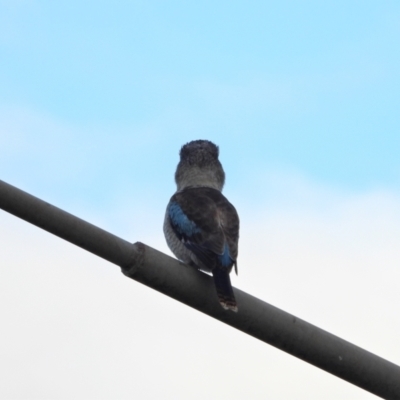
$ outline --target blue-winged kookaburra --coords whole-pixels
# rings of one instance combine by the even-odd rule
[[[183,145],[180,151],[180,161],[176,169],[175,178],[177,190],[170,200],[166,212],[164,224],[164,232],[168,246],[178,259],[203,271],[212,272],[219,301],[222,307],[236,312],[238,309],[232,288],[229,274],[234,266],[237,274],[237,264],[239,229],[239,220],[238,215],[234,207],[221,193],[225,179],[225,173],[218,158],[219,150],[217,146],[208,140],[196,140]]]

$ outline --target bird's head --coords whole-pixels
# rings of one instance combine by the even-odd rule
[[[221,164],[218,158],[219,154],[219,149],[215,144],[207,140],[195,140],[183,145],[180,151],[180,160],[175,175],[175,180],[179,191],[186,187],[193,186],[202,186],[211,187],[221,191],[223,187],[225,179],[225,174]]]

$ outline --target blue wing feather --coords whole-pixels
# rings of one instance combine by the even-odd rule
[[[174,201],[170,203],[168,209],[168,213],[172,224],[174,228],[180,235],[188,238],[192,236],[197,233],[201,233],[201,230],[194,222],[189,219],[180,206],[177,202]]]

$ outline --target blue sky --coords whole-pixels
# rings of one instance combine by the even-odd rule
[[[398,281],[400,204],[400,73],[400,4],[395,1],[324,1],[282,2],[254,1],[168,1],[60,1],[0,0],[0,178],[131,241],[139,240],[167,252],[161,229],[165,206],[174,190],[173,175],[181,145],[193,139],[208,139],[218,143],[227,178],[225,193],[238,208],[242,224],[239,278],[234,278],[237,286],[334,333],[400,363],[400,353],[394,353],[395,339],[378,340],[379,334],[400,335],[400,325],[390,325],[397,310],[381,311],[400,301],[394,282]],[[344,383],[334,379],[325,384],[312,393],[313,375],[298,363],[292,377],[301,377],[292,397],[276,374],[273,398],[298,398],[301,388],[305,398],[319,398],[329,392],[337,399]],[[47,282],[57,285],[53,269],[58,259],[43,259],[54,243],[40,235],[36,268],[44,268]],[[372,285],[381,302],[373,318],[387,318],[375,333],[364,334],[369,320],[360,304],[371,300]],[[6,218],[4,226],[20,234],[8,237],[10,253],[19,247],[18,237],[37,232]],[[334,288],[347,284],[349,294],[356,286],[359,302],[342,294],[340,303]],[[73,323],[78,333],[86,330],[82,322],[93,310],[89,308]],[[64,259],[77,262],[69,247],[64,247]],[[81,277],[89,287],[96,278],[94,272]],[[42,360],[44,370],[48,374],[53,365]],[[216,399],[223,388],[215,382]],[[29,258],[18,261],[20,267],[30,263]],[[50,396],[62,398],[56,387]],[[122,290],[115,281],[115,297]],[[287,358],[282,358],[282,372],[287,366]],[[249,390],[245,378],[241,391]],[[112,386],[103,392],[113,396]],[[129,388],[120,395],[132,396]],[[93,382],[99,382],[99,375],[92,375]],[[184,390],[177,397],[189,398]],[[89,259],[83,255],[82,269]],[[151,324],[144,316],[141,325]],[[361,322],[351,315],[363,315]],[[110,277],[105,273],[103,287]],[[366,280],[359,288],[360,276]],[[176,342],[167,344],[176,350]],[[173,308],[177,320],[180,312]]]
[[[399,6],[396,2],[296,2],[183,2],[91,2],[1,1],[1,33],[0,100],[3,108],[28,110],[81,131],[70,143],[78,148],[81,142],[91,142],[93,156],[101,158],[102,142],[123,140],[127,136],[138,139],[152,131],[154,137],[145,145],[146,151],[134,156],[140,164],[148,160],[149,146],[153,146],[164,155],[174,153],[181,143],[195,137],[213,138],[222,148],[222,156],[236,160],[229,169],[237,176],[250,174],[257,168],[280,168],[300,170],[314,179],[357,190],[384,184],[398,188],[400,179],[398,106],[400,102],[399,53],[400,28],[398,24]],[[26,132],[38,142],[49,140],[43,132]],[[128,158],[130,148],[125,157],[116,145],[111,158]],[[57,141],[53,140],[52,152],[58,152]],[[48,132],[53,138],[60,134]]]

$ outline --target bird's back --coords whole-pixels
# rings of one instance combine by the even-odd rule
[[[207,187],[189,187],[173,195],[167,208],[166,218],[176,236],[185,248],[193,253],[192,261],[201,269],[210,270],[216,268],[230,271],[236,262],[238,252],[239,220],[236,210],[220,191]],[[179,257],[171,246],[170,246],[175,255]]]

